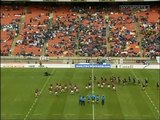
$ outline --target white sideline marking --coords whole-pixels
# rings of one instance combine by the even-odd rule
[[[158,109],[153,102],[151,98],[147,92],[146,89],[144,92],[147,97],[156,111],[157,111],[158,115],[160,113]],[[131,71],[134,75],[136,78],[137,80],[137,77],[133,71],[131,69]],[[158,117],[159,119],[159,116]]]
[[[20,114],[16,113],[18,114],[0,114],[3,116],[9,116],[7,115],[12,116],[18,116],[23,115],[25,114]]]
[[[146,95],[154,107],[158,114],[159,114],[159,110],[158,109],[155,105],[150,97],[146,91],[144,91]]]
[[[136,118],[135,117],[139,118],[142,117],[146,117],[141,119],[152,118],[152,116],[150,115],[145,115],[137,116],[126,114],[123,116],[127,117],[131,117]],[[67,113],[69,114],[64,114],[64,116],[75,116],[79,114],[77,114]],[[111,117],[116,115],[114,114],[103,114],[101,115]],[[31,115],[38,116],[40,116],[44,115],[40,113],[36,113]],[[25,114],[11,114],[11,116],[14,116],[23,115]],[[60,116],[63,114],[50,114],[53,116]],[[18,118],[6,118],[6,120],[10,120],[11,119],[15,120]],[[85,115],[91,116],[94,114],[86,114]],[[2,116],[6,116],[8,114],[1,114]],[[133,118],[129,118],[131,119]],[[108,118],[108,120],[109,120],[109,119]]]
[[[93,73],[93,67],[92,67],[92,94],[94,94],[94,73]],[[92,113],[93,113],[92,119],[93,118],[93,120],[95,119],[95,113],[94,113],[94,104],[92,104]],[[93,63],[92,63],[93,64]],[[93,65],[92,66],[93,66]]]
[[[26,120],[31,111],[36,103],[38,99],[39,98],[36,98],[33,103],[26,115],[24,119],[25,120]]]
[[[37,102],[39,97],[37,97],[34,101],[32,105],[26,115],[24,119],[25,120],[26,120],[32,110],[34,106]],[[40,96],[41,95],[44,89],[49,81],[49,78],[50,80],[51,76],[49,76],[42,88],[40,92]],[[54,68],[51,73],[52,74],[54,70]]]

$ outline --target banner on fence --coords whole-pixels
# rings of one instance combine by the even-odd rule
[[[111,68],[111,65],[109,64],[75,64],[75,68]]]

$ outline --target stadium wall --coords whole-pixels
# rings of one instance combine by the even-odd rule
[[[158,64],[150,65],[146,65],[132,64],[120,64],[116,65],[114,64],[110,67],[113,68],[124,68],[137,69],[160,69],[160,65]]]
[[[1,68],[75,68],[75,65],[73,64],[41,64],[43,65],[35,64],[1,64]]]
[[[17,64],[8,63],[4,64],[1,64],[1,68],[93,68],[92,64],[85,66],[87,65],[82,66],[81,64],[81,67],[77,67],[77,64],[41,64],[43,65],[35,64]],[[132,64],[107,64],[107,66],[105,65],[100,65],[96,64],[95,63],[94,68],[103,68],[107,69],[111,68],[124,69],[160,69],[160,64],[156,64],[152,65],[153,64],[148,65]]]

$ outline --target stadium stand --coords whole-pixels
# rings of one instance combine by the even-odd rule
[[[16,37],[19,33],[19,26],[21,15],[24,14],[23,11],[23,7],[21,6],[1,6],[1,54],[2,56],[6,56],[10,54],[8,53],[11,52],[11,47],[13,40],[14,42],[14,37]]]
[[[160,50],[159,52],[160,45],[159,47],[160,42],[159,27],[159,23],[160,19],[159,14],[160,10],[159,12],[158,8],[154,8],[149,11],[141,11],[137,13],[138,18],[139,18],[140,23],[140,27],[142,38],[142,48],[144,51],[144,52],[143,56],[151,56],[160,55]]]
[[[135,16],[133,15],[131,10],[126,10],[128,11],[122,10],[116,10],[118,11],[111,10],[109,14],[109,26],[111,33],[110,31],[110,36],[109,41],[111,45],[111,56],[139,56],[139,48],[137,38],[135,26]]]
[[[34,56],[40,56],[41,54],[41,49],[44,45],[44,43],[48,41],[49,34],[47,33],[49,25],[49,9],[48,11],[47,7],[35,6],[29,6],[27,10],[24,18],[24,22],[22,24],[21,30],[21,34],[20,34],[18,39],[19,39],[16,43],[15,50],[14,48],[14,53],[15,55],[24,54]]]
[[[76,42],[76,37],[78,25],[76,19],[77,19],[77,15],[72,11],[70,7],[65,7],[65,6],[61,8],[61,7],[56,8],[56,9],[53,14],[53,26],[51,31],[55,31],[51,33],[53,36],[53,38],[48,41],[48,47],[46,53],[47,55],[52,56],[63,56],[61,55],[69,56],[73,56],[75,52]]]
[[[110,7],[92,6],[87,5],[82,7],[82,6],[67,5],[57,6],[35,6],[30,5],[25,7],[19,6],[12,7],[8,5],[4,6],[1,6],[2,10],[1,15],[2,22],[1,27],[1,56],[7,56],[11,54],[17,56],[21,55],[30,56],[39,56],[43,55],[48,56],[87,56],[91,57],[104,56],[116,56],[120,57],[123,56],[127,57],[148,56],[146,57],[160,55],[159,44],[159,23],[160,19],[159,14],[160,9],[154,6],[147,10],[121,10],[117,7],[111,9]],[[107,27],[109,29],[107,32]]]
[[[86,8],[85,8],[80,11],[79,10],[80,16],[80,21],[79,34],[78,32],[79,38],[79,45],[78,54],[81,56],[90,56],[94,57],[101,56],[105,56],[106,52],[106,33],[105,20],[103,8],[96,7],[92,7],[90,6]]]

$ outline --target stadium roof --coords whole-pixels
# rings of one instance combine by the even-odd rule
[[[16,2],[20,1],[24,1],[22,2],[26,1],[39,2],[140,2],[151,1],[149,2],[160,1],[158,0],[0,0],[3,1],[18,1]]]

